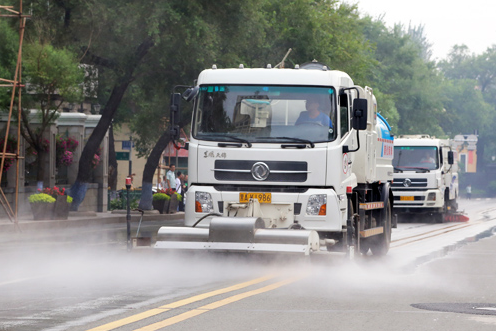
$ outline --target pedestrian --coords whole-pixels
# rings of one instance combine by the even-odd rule
[[[181,196],[181,201],[178,202],[178,211],[184,211],[184,198],[183,183],[182,181],[184,176],[179,170],[176,175],[176,193],[180,194]]]
[[[471,197],[472,191],[470,183],[466,188],[467,199],[469,199],[470,201]]]
[[[167,187],[166,176],[164,176],[163,175],[162,180],[157,186],[159,190],[165,190]]]
[[[176,180],[175,175],[175,164],[170,164],[169,169],[166,175],[166,189],[171,189],[175,191]]]
[[[187,192],[188,184],[188,175],[184,175],[182,181],[183,195]]]

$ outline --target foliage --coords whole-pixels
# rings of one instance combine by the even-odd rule
[[[487,187],[487,191],[490,196],[496,196],[496,181],[493,181],[489,182],[489,183]]]
[[[168,200],[170,200],[170,196],[164,193],[156,193],[154,194],[153,195],[153,201]]]
[[[110,210],[126,209],[127,207],[127,202],[125,197],[122,197],[110,200],[109,209]],[[138,208],[139,200],[136,198],[132,199],[130,199],[130,208],[131,210],[136,209]]]
[[[25,111],[21,113],[22,125],[21,134],[32,150],[31,154],[37,156],[37,181],[43,181],[44,175],[44,164],[41,157],[48,149],[43,145],[46,128],[60,116],[58,111],[63,102],[75,102],[82,98],[81,84],[85,73],[80,69],[75,55],[66,49],[58,49],[51,45],[36,41],[25,45],[23,53],[23,76],[27,80],[23,102],[29,108],[37,110],[32,113],[39,118],[37,128],[33,127],[30,112]]]
[[[60,189],[56,186],[52,187],[54,188],[45,188],[42,190],[38,189],[39,192],[45,194],[49,195],[52,197],[56,199],[58,195],[59,196],[63,196],[66,195],[66,191],[65,188]],[[71,203],[73,199],[68,194],[67,196],[67,202],[70,203]]]
[[[17,151],[17,139],[11,136],[8,136],[7,139],[6,153],[16,153]],[[12,165],[13,163],[14,165],[15,159],[13,158],[5,158],[4,161],[3,171],[4,173],[9,170]],[[0,139],[0,152],[4,151],[3,150],[4,145],[5,141],[4,134]]]
[[[40,191],[42,193],[44,193],[53,196],[55,199],[57,196],[61,196],[65,195],[65,188],[60,189],[56,186],[52,187],[54,188],[44,188],[43,190],[39,189],[37,190]]]
[[[91,163],[93,169],[95,169],[97,167],[101,160],[101,155],[102,151],[101,147],[99,147],[94,155],[92,160]]]
[[[171,196],[175,191],[173,189],[169,188],[165,189],[159,189],[155,192],[158,193],[164,193],[168,195],[169,196]]]
[[[71,137],[65,137],[61,135],[57,135],[56,140],[56,165],[61,165],[70,166],[73,162],[74,153],[79,145],[78,141]]]
[[[0,23],[0,78],[13,80],[16,66],[18,43],[18,36],[14,28],[10,27],[7,19],[1,18]],[[12,93],[10,89],[0,88],[0,111],[8,111],[10,105],[11,95]]]
[[[30,203],[55,203],[56,199],[50,195],[45,193],[39,193],[31,195],[30,195],[28,199]]]

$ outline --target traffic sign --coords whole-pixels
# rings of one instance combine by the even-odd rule
[[[129,161],[130,159],[130,152],[116,152],[116,160],[120,160]]]

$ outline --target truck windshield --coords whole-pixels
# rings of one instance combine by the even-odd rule
[[[285,143],[291,142],[292,138],[312,142],[325,142],[334,140],[336,136],[335,124],[336,120],[336,104],[335,89],[330,87],[269,86],[212,85],[201,85],[198,101],[195,108],[193,126],[193,136],[198,139],[218,141],[228,141],[235,137],[243,139],[250,142]]]
[[[439,168],[439,162],[438,151],[437,147],[433,146],[394,146],[394,152],[393,165],[396,171],[403,171],[432,170]]]

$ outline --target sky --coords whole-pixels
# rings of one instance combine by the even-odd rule
[[[401,23],[407,28],[409,24],[413,26],[424,25],[424,34],[431,45],[431,49],[433,53],[431,60],[438,60],[445,59],[451,48],[455,45],[465,44],[469,48],[470,52],[478,55],[482,53],[489,47],[496,43],[496,1],[492,0],[416,0],[412,1],[392,0],[347,0],[343,1],[351,4],[356,3],[360,13],[366,13],[375,18],[384,14],[383,20],[389,28],[396,23]]]

